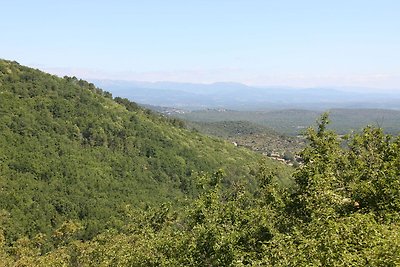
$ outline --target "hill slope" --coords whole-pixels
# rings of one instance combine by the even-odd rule
[[[293,154],[300,152],[301,149],[305,147],[305,142],[304,138],[297,137],[280,134],[273,130],[262,125],[246,121],[232,121],[210,122],[189,122],[188,120],[187,125],[205,134],[212,136],[218,136],[238,145],[246,147],[254,151],[268,155],[273,154],[278,154],[282,156],[285,154]]]
[[[190,110],[210,108],[224,108],[238,110],[254,110],[291,109],[324,110],[328,109],[353,108],[398,109],[400,101],[400,94],[395,91],[387,91],[368,88],[337,88],[333,87],[329,88],[301,88],[279,87],[275,86],[271,87],[258,87],[250,86],[238,83],[226,82],[219,82],[211,84],[178,83],[170,82],[144,82],[109,80],[93,80],[94,83],[114,93],[129,99],[133,99],[139,103],[144,104],[172,107],[183,108]]]
[[[231,178],[224,181],[225,186],[246,176],[260,157],[246,150],[239,149],[225,142],[182,129],[182,121],[157,115],[121,98],[112,99],[111,95],[82,80],[66,77],[62,79],[36,70],[21,66],[15,62],[0,60],[0,209],[7,238],[12,240],[24,235],[32,235],[39,232],[47,233],[65,221],[72,219],[82,221],[85,228],[83,238],[89,238],[105,228],[122,226],[124,219],[124,209],[126,205],[143,206],[169,201],[183,201],[184,197],[196,195],[196,177],[199,172],[211,172],[223,167]]]

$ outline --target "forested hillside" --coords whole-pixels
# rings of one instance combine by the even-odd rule
[[[256,154],[182,128],[182,122],[151,113],[124,99],[112,99],[109,94],[84,81],[66,77],[62,79],[7,61],[0,62],[0,266],[400,266],[400,138],[383,133],[382,129],[369,127],[360,132],[342,137],[328,129],[328,115],[323,114],[315,127],[307,130],[308,144],[300,154],[303,162],[291,175],[293,186],[283,187],[279,183],[289,171],[284,165],[275,165],[268,161],[261,162]]]
[[[226,187],[239,180],[255,183],[248,175],[260,158],[249,151],[236,148],[230,144],[183,129],[183,122],[176,119],[169,119],[142,108],[125,99],[115,98],[91,84],[73,77],[58,78],[20,65],[15,62],[0,60],[0,202],[1,220],[7,241],[15,240],[19,237],[51,232],[67,220],[79,220],[84,228],[81,238],[91,238],[105,228],[120,227],[126,221],[125,210],[127,205],[143,208],[169,201],[181,203],[197,194],[196,178],[200,172],[212,172],[222,167],[229,175],[223,182]]]

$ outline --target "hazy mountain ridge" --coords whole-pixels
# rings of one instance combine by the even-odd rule
[[[185,108],[190,109],[213,108],[225,108],[245,110],[261,110],[290,108],[313,109],[321,110],[333,108],[375,108],[400,109],[400,93],[395,91],[381,91],[368,88],[308,88],[272,87],[259,87],[249,86],[238,83],[222,82],[210,84],[177,83],[169,82],[146,82],[103,80],[91,80],[96,84],[116,94],[138,102],[142,104]]]

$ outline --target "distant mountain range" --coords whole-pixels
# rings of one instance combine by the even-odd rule
[[[381,91],[368,88],[301,88],[279,87],[255,87],[237,83],[224,82],[209,84],[175,83],[173,82],[145,82],[110,80],[92,80],[96,85],[110,92],[115,96],[121,96],[142,104],[171,107],[175,107],[192,110],[210,108],[224,108],[240,110],[263,110],[297,108],[304,109],[322,110],[334,108],[373,108],[400,109],[400,90],[396,91]]]

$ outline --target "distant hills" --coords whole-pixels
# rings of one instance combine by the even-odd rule
[[[291,135],[296,135],[304,133],[307,128],[312,125],[322,112],[318,110],[285,109],[281,110],[261,111],[241,111],[218,109],[203,110],[180,112],[176,112],[170,110],[172,115],[189,121],[200,122],[213,122],[236,121],[249,121],[272,129],[280,133]],[[388,133],[398,135],[400,132],[400,110],[374,109],[330,109],[329,112],[332,123],[329,127],[336,130],[338,133],[343,134],[359,130],[367,125],[382,127]],[[164,113],[169,112],[164,110]]]
[[[144,82],[109,80],[92,80],[92,82],[116,95],[128,98],[142,104],[147,104],[159,106],[176,107],[187,109],[224,108],[240,110],[260,110],[283,109],[301,109],[322,110],[334,108],[373,108],[400,109],[400,91],[385,91],[373,90],[369,88],[300,88],[278,87],[253,87],[238,83],[223,82],[210,84],[200,84],[165,82]]]
[[[381,91],[368,88],[309,88],[267,87],[269,88],[252,87],[237,83],[192,84],[188,83],[158,82],[153,83],[145,82],[117,81],[107,80],[92,81],[116,95],[133,100],[153,110],[169,115],[175,116],[189,121],[202,122],[249,121],[272,129],[278,132],[293,135],[301,134],[306,128],[314,123],[316,118],[324,111],[330,111],[333,123],[331,127],[341,133],[346,133],[352,130],[358,130],[367,125],[372,125],[383,127],[386,132],[398,135],[400,131],[400,91]]]

